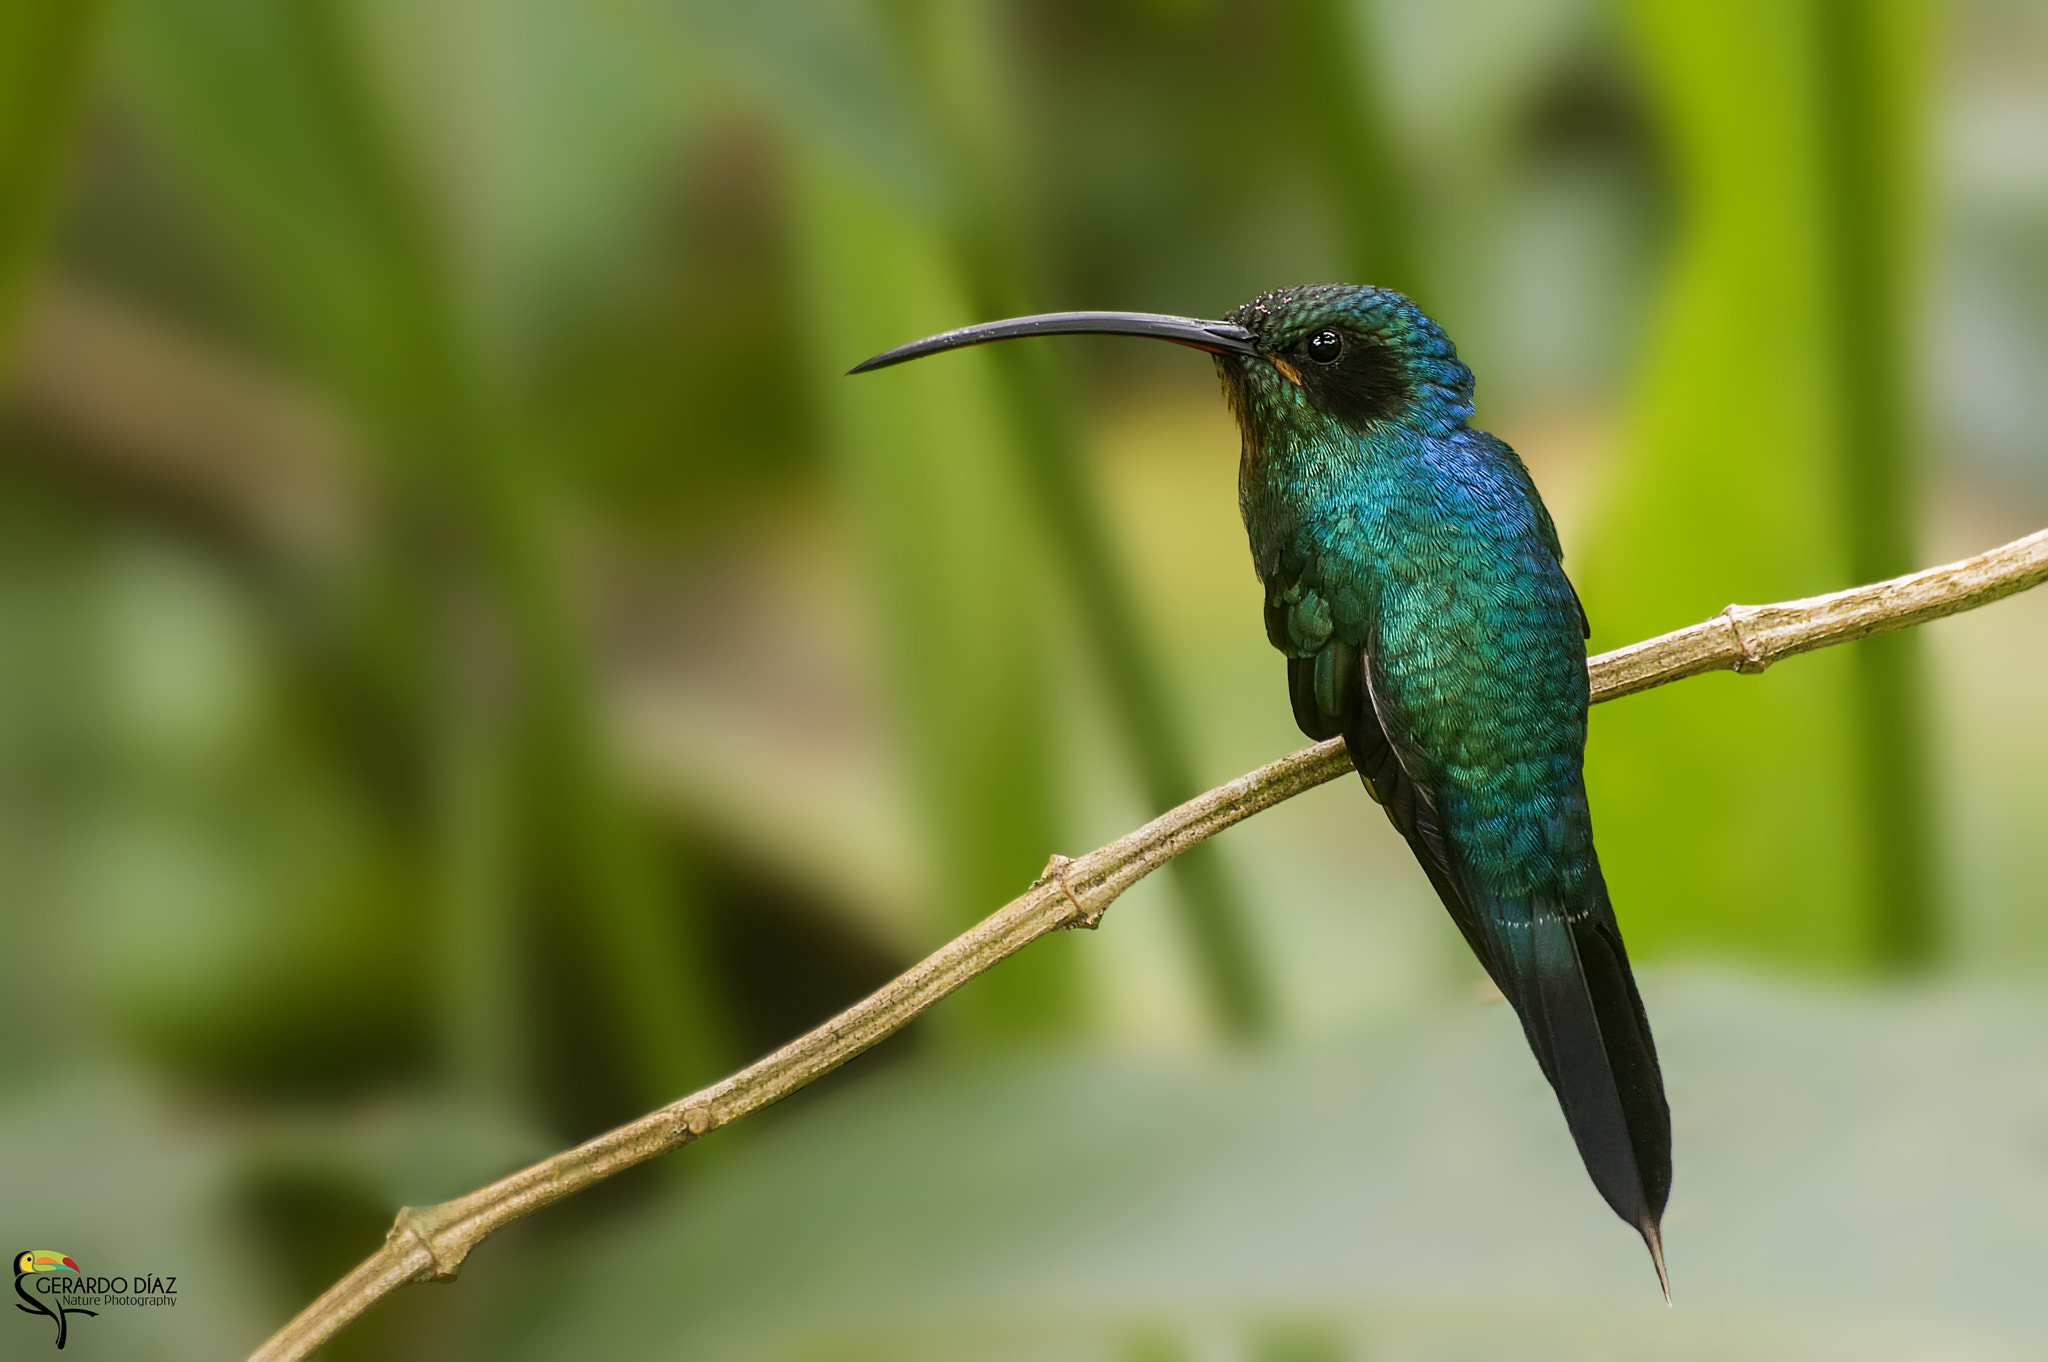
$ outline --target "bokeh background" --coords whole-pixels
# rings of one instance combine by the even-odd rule
[[[759,0],[21,0],[0,10],[0,997],[0,1228],[101,1271],[178,1273],[180,1306],[73,1322],[81,1357],[214,1358],[246,1350],[377,1243],[396,1205],[440,1200],[681,1093],[816,1023],[1020,890],[1043,865],[1297,745],[1234,508],[1236,439],[1199,355],[1100,339],[996,347],[846,381],[850,362],[927,331],[1015,311],[1103,306],[1216,316],[1264,287],[1337,277],[1402,286],[1443,320],[1478,373],[1480,420],[1521,449],[1555,513],[1601,649],[1750,603],[1825,591],[1985,549],[2048,523],[2048,13],[2031,0]],[[1395,835],[1349,780],[1259,817],[1126,897],[1098,931],[1040,943],[811,1093],[492,1240],[453,1287],[409,1289],[339,1341],[334,1357],[1104,1358],[1108,1359],[2041,1357],[2048,1339],[2048,592],[1750,677],[1711,676],[1595,711],[1589,765],[1600,842],[1666,1061],[1679,1165],[1666,1231],[1677,1309],[1590,1186],[1525,1046]],[[43,1320],[8,1320],[6,1355],[41,1355]]]

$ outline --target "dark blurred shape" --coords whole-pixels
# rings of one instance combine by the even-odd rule
[[[788,237],[789,203],[781,149],[760,122],[736,115],[707,129],[664,197],[661,228],[634,288],[623,296],[557,308],[558,322],[532,363],[540,376],[531,403],[540,443],[558,463],[563,482],[596,502],[614,527],[643,537],[674,540],[720,531],[734,515],[747,516],[815,491],[823,451],[808,366],[823,359],[803,331]]]
[[[843,915],[832,913],[801,893],[707,847],[699,850],[697,862],[709,915],[707,946],[716,962],[722,1005],[729,1010],[736,1038],[749,1054],[768,1054],[886,983],[912,962],[881,947],[872,937],[853,930]],[[915,1025],[856,1061],[857,1071],[871,1070],[877,1062],[902,1057],[914,1048],[918,1032]]]
[[[265,1260],[281,1296],[289,1300],[310,1299],[341,1276],[381,1240],[393,1217],[379,1190],[354,1176],[348,1169],[273,1153],[254,1157],[240,1171],[231,1206],[266,1248]]]

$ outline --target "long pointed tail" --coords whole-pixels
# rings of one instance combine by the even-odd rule
[[[1382,726],[1364,673],[1365,653],[1333,637],[1322,656],[1288,659],[1290,693],[1297,722],[1311,738],[1342,732],[1361,779],[1409,844],[1472,949],[1515,1008],[1542,1069],[1555,1089],[1588,1172],[1610,1206],[1642,1235],[1669,1299],[1659,1228],[1670,1185],[1670,1121],[1653,1041],[1587,830],[1581,825],[1585,871],[1568,901],[1484,899],[1461,867],[1455,844],[1430,793],[1412,780]],[[1274,602],[1268,606],[1268,630],[1284,649],[1285,621]],[[1582,786],[1573,801],[1578,819],[1585,818]]]
[[[1580,902],[1563,905],[1536,900],[1525,904],[1497,904],[1491,917],[1501,937],[1513,1001],[1536,1057],[1553,1086],[1590,1176],[1613,1210],[1642,1234],[1669,1300],[1659,1229],[1671,1182],[1670,1119],[1652,1036],[1597,865]]]

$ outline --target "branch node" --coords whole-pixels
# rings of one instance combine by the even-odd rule
[[[403,1206],[387,1234],[387,1245],[396,1251],[403,1252],[403,1241],[409,1238],[420,1246],[428,1256],[431,1265],[415,1275],[411,1280],[449,1282],[457,1279],[466,1250],[450,1258],[444,1257],[435,1243],[433,1214],[439,1207],[420,1207]]]
[[[693,1105],[680,1113],[679,1122],[691,1137],[702,1137],[718,1124],[717,1114],[706,1105]]]
[[[1740,674],[1751,675],[1763,672],[1770,664],[1771,659],[1760,649],[1744,628],[1744,619],[1753,612],[1747,607],[1731,604],[1721,613],[1729,622],[1742,655],[1733,663],[1733,670]]]
[[[1075,916],[1059,925],[1065,930],[1078,928],[1090,930],[1097,928],[1106,910],[1106,906],[1091,909],[1083,904],[1073,891],[1066,877],[1067,868],[1073,864],[1073,859],[1056,853],[1049,858],[1045,868],[1032,885],[1033,889],[1056,883],[1061,895],[1072,909]]]

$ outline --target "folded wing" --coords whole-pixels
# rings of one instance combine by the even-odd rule
[[[1516,1011],[1539,1065],[1556,1092],[1587,1171],[1613,1210],[1642,1234],[1664,1282],[1659,1226],[1670,1184],[1670,1122],[1653,1040],[1596,858],[1573,890],[1509,900],[1484,893],[1478,876],[1466,873],[1454,830],[1446,828],[1437,796],[1412,777],[1374,704],[1365,651],[1332,635],[1315,656],[1288,658],[1289,693],[1297,724],[1313,739],[1343,735],[1366,787],[1410,846],[1475,955]]]

